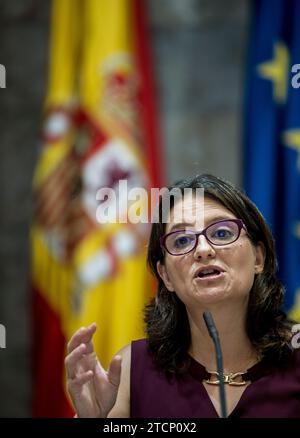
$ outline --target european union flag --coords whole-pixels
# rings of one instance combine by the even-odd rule
[[[300,319],[300,88],[293,88],[296,82],[293,78],[292,66],[300,63],[300,0],[255,0],[253,4],[253,19],[250,40],[250,50],[246,99],[245,125],[244,183],[247,195],[255,202],[271,227],[275,238],[279,264],[279,276],[286,288],[286,310],[292,310],[292,316],[296,319]]]

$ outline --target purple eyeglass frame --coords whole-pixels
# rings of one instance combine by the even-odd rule
[[[225,246],[234,242],[240,237],[241,230],[244,229],[247,234],[247,229],[245,224],[244,223],[241,219],[225,219],[214,222],[205,228],[200,232],[196,232],[189,230],[184,229],[178,230],[173,231],[164,235],[160,237],[160,245],[162,249],[163,250],[167,251],[170,255],[174,256],[178,256],[182,255],[187,254],[195,249],[198,244],[198,240],[200,235],[204,235],[207,240],[211,245],[216,246]],[[206,234],[207,229],[214,225],[223,222],[234,222],[238,225],[239,229],[239,231],[236,239],[229,243],[222,244],[218,244],[212,243]],[[174,254],[172,253],[166,248],[165,243],[167,237],[173,234],[177,233],[182,232],[182,231],[187,232],[187,231],[196,236],[195,245],[189,251],[182,253],[178,254]]]

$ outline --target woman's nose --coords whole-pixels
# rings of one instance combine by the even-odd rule
[[[213,257],[215,256],[215,250],[213,246],[209,242],[204,235],[199,235],[197,245],[194,251],[194,257],[198,259],[198,258]]]

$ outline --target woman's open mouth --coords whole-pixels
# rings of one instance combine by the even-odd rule
[[[196,274],[195,279],[198,280],[214,280],[219,279],[224,276],[224,272],[217,268],[204,268],[206,269],[202,269]]]

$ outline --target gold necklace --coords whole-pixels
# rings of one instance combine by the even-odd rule
[[[246,370],[245,372],[227,373],[228,374],[223,373],[223,377],[224,384],[227,384],[233,386],[242,386],[250,383],[250,381],[248,380],[244,380],[243,375],[247,374]],[[219,385],[220,383],[220,377],[218,372],[210,371],[206,372],[210,374],[209,378],[204,380],[206,384],[207,383],[213,385]]]
[[[244,372],[236,372],[224,373],[223,371],[223,380],[224,384],[227,384],[233,386],[243,386],[248,384],[251,383],[249,376],[248,371],[242,371]],[[213,385],[219,385],[220,383],[220,376],[218,372],[216,371],[210,371],[206,370],[207,374],[209,374],[208,378],[204,380],[207,383]],[[254,359],[249,364],[247,368],[247,370],[251,367],[253,366]],[[258,356],[255,361],[256,364],[259,361]]]

